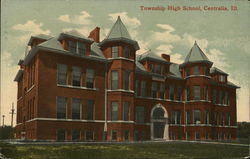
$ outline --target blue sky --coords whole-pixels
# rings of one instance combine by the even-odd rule
[[[30,36],[41,33],[56,36],[61,32],[74,29],[87,36],[90,31],[98,25],[101,29],[101,40],[105,37],[119,14],[133,38],[138,41],[140,47],[139,54],[151,49],[160,54],[166,53],[171,55],[171,61],[178,63],[182,62],[196,40],[210,60],[213,61],[215,66],[229,73],[229,80],[241,87],[237,92],[237,98],[238,110],[237,114],[238,121],[249,121],[249,93],[250,59],[249,30],[250,26],[249,9],[249,3],[244,0],[233,1],[227,0],[223,1],[203,0],[179,0],[175,1],[167,0],[108,0],[104,1],[100,0],[55,0],[51,1],[47,0],[40,1],[36,0],[1,0],[1,9],[2,13],[1,18],[1,99],[1,112],[6,115],[6,123],[10,124],[10,117],[9,113],[12,101],[16,104],[16,97],[17,91],[16,84],[13,80],[18,68],[17,64],[18,60],[24,57],[24,53]],[[197,7],[209,6],[214,7],[224,6],[229,8],[229,11],[159,11],[142,11],[139,6],[151,7],[184,6]],[[230,11],[232,5],[237,6],[238,11]]]

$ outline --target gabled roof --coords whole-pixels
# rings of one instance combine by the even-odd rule
[[[91,43],[94,41],[91,39],[86,37],[77,31],[76,30],[72,30],[70,31],[64,32],[60,34],[58,40],[62,40],[63,38],[67,37],[79,40],[81,40]]]
[[[216,67],[212,67],[211,69],[210,67],[210,73],[212,74],[216,73],[221,74],[228,75],[228,74],[221,70]]]
[[[146,52],[140,55],[138,55],[138,61],[142,62],[143,61],[148,60],[146,59],[158,62],[169,63],[171,63],[167,61],[154,52],[150,49],[151,50],[149,50]]]
[[[92,42],[91,49],[91,55],[98,56],[105,59],[105,57],[102,52],[98,45],[98,43],[94,42],[93,44]]]
[[[34,39],[48,40],[51,38],[52,38],[52,36],[43,34],[40,34],[32,36],[31,37],[28,43],[29,47],[31,45]]]
[[[133,45],[136,50],[140,49],[139,48],[139,46],[137,42],[137,41],[132,40],[130,35],[127,29],[121,20],[120,16],[118,16],[117,20],[113,26],[105,39],[99,44],[100,46],[107,42],[116,41],[122,41],[130,44]]]
[[[200,48],[196,42],[196,40],[193,46],[190,51],[186,57],[184,62],[183,64],[189,63],[204,62],[212,64],[211,60],[210,62],[209,60],[202,50]]]
[[[57,40],[58,39],[54,37],[50,39],[49,40],[38,45],[38,47],[42,47],[51,49],[61,51],[67,51],[63,49],[62,44]]]

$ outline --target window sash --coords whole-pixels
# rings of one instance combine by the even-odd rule
[[[65,85],[67,84],[67,66],[63,64],[58,64],[57,67],[57,79],[58,77],[57,82],[58,84]]]
[[[94,86],[94,70],[92,69],[87,69],[86,72],[86,84],[87,88],[93,88]]]
[[[174,86],[170,85],[169,88],[169,98],[170,100],[174,100]]]
[[[118,71],[111,71],[111,90],[119,89],[118,88]]]
[[[94,100],[87,100],[87,120],[93,120],[94,118],[93,119],[94,113]]]
[[[123,50],[123,53],[125,58],[129,58],[130,49],[126,46],[125,46]]]
[[[209,124],[209,113],[210,112],[206,111],[205,112],[204,118],[206,119],[204,119],[205,123],[205,124]]]
[[[199,66],[195,66],[193,69],[194,76],[195,75],[199,75],[200,73]]]
[[[141,83],[141,95],[142,97],[146,97],[146,83],[147,82],[143,81]]]
[[[72,119],[80,119],[81,109],[81,100],[76,98],[73,98],[72,101]]]
[[[80,85],[81,81],[80,83],[81,79],[81,68],[79,67],[73,67],[73,78],[72,85],[75,86],[80,86]]]
[[[80,130],[76,129],[75,128],[72,132],[72,141],[79,141],[80,139]]]
[[[115,130],[111,130],[111,139],[112,141],[116,141],[117,139],[117,131]]]
[[[77,42],[73,41],[68,41],[68,44],[69,52],[74,53],[76,53],[77,46]]]
[[[144,123],[144,107],[140,106],[137,106],[136,109],[136,122],[139,123]]]
[[[177,95],[176,100],[180,100],[179,101],[181,100],[182,92],[182,87],[179,86],[177,89]]]
[[[194,114],[193,117],[194,122],[192,123],[196,124],[200,124],[201,123],[201,119],[200,110],[194,110],[193,113]]]
[[[85,55],[86,53],[86,45],[80,42],[78,42],[78,54],[81,55]]]
[[[200,100],[200,86],[194,86],[194,100]]]
[[[155,68],[155,73],[160,74],[161,74],[161,65],[157,65],[156,63]]]
[[[139,91],[140,87],[139,89],[140,81],[138,80],[136,80],[135,91],[136,95],[139,96]]]
[[[128,121],[129,119],[129,102],[124,102],[123,105],[123,119],[124,121]]]
[[[118,120],[118,103],[116,102],[111,102],[111,120],[113,121]]]
[[[129,82],[130,72],[126,70],[125,72],[124,70],[124,75],[123,80],[124,84],[123,82],[124,88],[125,90],[129,90],[129,88],[130,80]]]
[[[155,98],[157,97],[157,83],[156,82],[152,82],[152,97]]]
[[[57,97],[57,118],[60,119],[65,119],[66,117],[66,110],[67,105],[66,101],[67,103],[67,98],[65,97]]]
[[[129,130],[125,130],[124,133],[124,141],[128,141],[129,139]]]
[[[112,49],[112,58],[114,58],[118,57],[118,46],[113,46]]]

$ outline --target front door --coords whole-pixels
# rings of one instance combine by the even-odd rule
[[[154,122],[153,125],[154,131],[153,129],[154,133],[154,138],[163,138],[164,136],[165,123],[163,122]]]

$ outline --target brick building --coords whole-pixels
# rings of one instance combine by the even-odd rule
[[[18,84],[16,137],[20,139],[62,141],[128,141],[161,139],[170,140],[224,140],[236,138],[236,92],[237,86],[227,80],[228,74],[215,67],[195,42],[183,63],[179,65],[171,62],[169,55],[165,54],[158,55],[150,50],[143,54],[137,56],[136,52],[139,48],[138,43],[131,38],[126,28],[119,16],[106,38],[100,42],[99,34],[101,29],[97,27],[86,37],[75,31],[64,32],[57,37],[42,35],[32,36],[28,44],[31,48],[23,60],[19,61],[20,68],[15,78]]]

